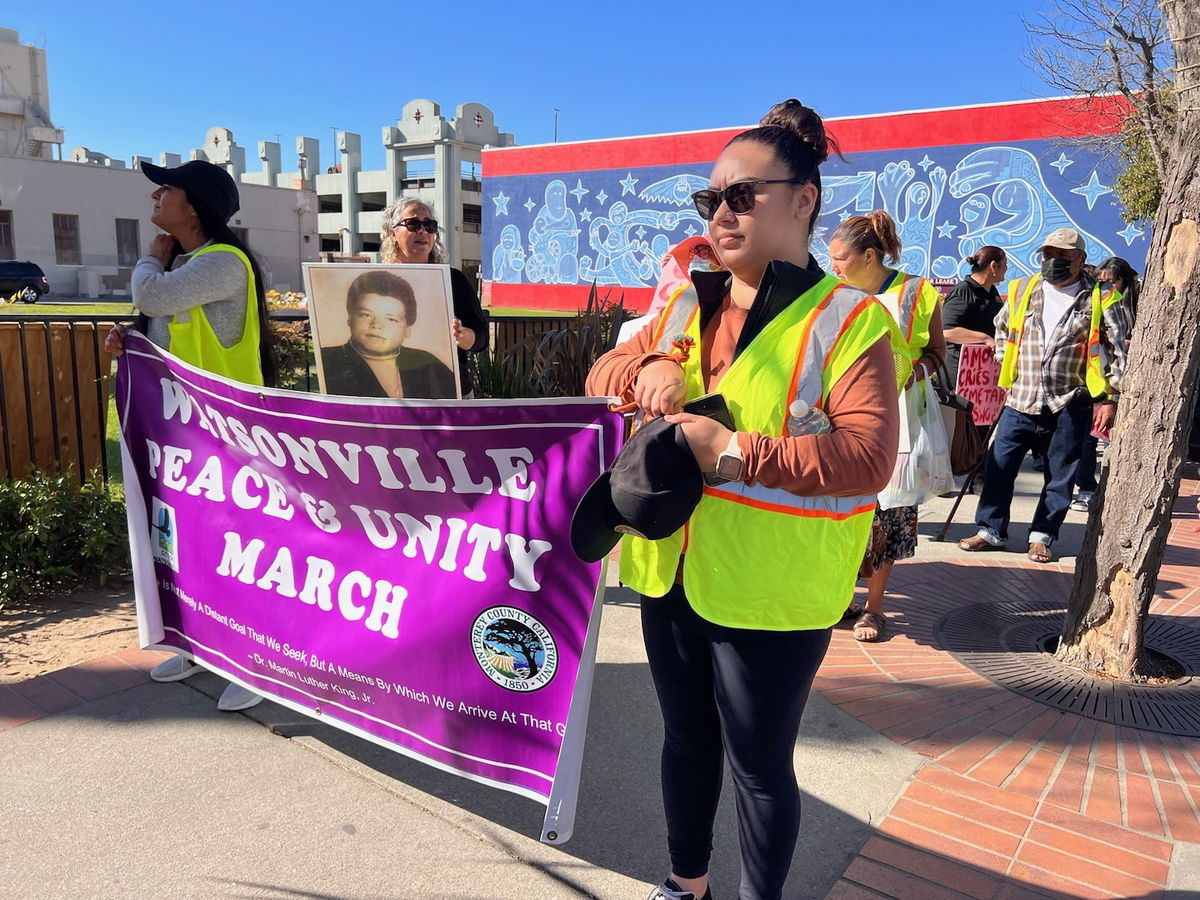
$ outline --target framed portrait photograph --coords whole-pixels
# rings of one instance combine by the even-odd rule
[[[451,335],[453,312],[449,266],[410,264],[401,265],[317,263],[304,265],[309,314],[321,393],[360,397],[408,399],[460,399],[458,354]]]

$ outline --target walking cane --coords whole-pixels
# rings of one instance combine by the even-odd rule
[[[986,451],[997,423],[1004,408],[1004,404],[1001,404],[1000,408],[988,429],[984,439],[985,452],[976,466],[965,479],[945,522],[938,534],[931,539],[934,542],[942,542],[967,490],[972,484],[974,478],[986,461]]]

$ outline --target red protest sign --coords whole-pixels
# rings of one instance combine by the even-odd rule
[[[998,384],[1000,365],[994,358],[992,349],[985,344],[961,346],[956,392],[973,402],[973,421],[978,425],[990,425],[996,418],[1004,404],[1005,392]]]

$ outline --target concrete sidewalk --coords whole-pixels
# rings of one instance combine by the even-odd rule
[[[641,898],[667,866],[658,773],[661,726],[641,644],[636,597],[611,586],[606,601],[575,837],[560,850],[537,842],[543,808],[530,801],[439,772],[267,702],[243,714],[218,714],[214,702],[224,683],[209,673],[169,686],[148,682],[146,672],[161,655],[133,650],[0,689],[0,897],[511,898]],[[1008,593],[1065,599],[1070,565],[1035,566],[1019,554],[933,554],[923,540],[919,557],[896,568],[889,605],[890,641],[864,646],[838,628],[809,705],[795,756],[805,815],[787,898],[1200,897],[1200,741],[1120,728],[1042,706],[991,683],[942,649],[935,624],[947,610]],[[1200,601],[1200,536],[1193,533],[1196,484],[1186,484],[1154,612],[1190,625]],[[727,791],[718,817],[712,873],[715,898],[737,896],[737,853],[732,798]]]
[[[371,898],[642,897],[666,866],[657,758],[662,733],[641,645],[635,596],[615,587],[608,593],[575,837],[561,850],[537,842],[543,809],[535,803],[442,773],[267,702],[243,714],[219,714],[214,703],[225,682],[208,672],[168,686],[149,682],[145,672],[163,655],[132,650],[0,690],[0,755],[6,760],[0,786],[9,815],[0,819],[0,895],[19,897],[310,897]],[[801,847],[792,873],[797,897],[824,897],[872,833],[869,823],[883,816],[920,765],[919,757],[814,695],[796,757],[805,792],[805,827],[828,843],[820,855]],[[719,896],[735,896],[738,864],[732,797],[726,793],[717,830],[713,881]]]

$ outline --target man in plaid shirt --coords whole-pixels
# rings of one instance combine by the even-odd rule
[[[1108,432],[1113,424],[1120,381],[1125,369],[1131,318],[1118,292],[1085,272],[1085,241],[1074,229],[1062,228],[1045,237],[1041,274],[1010,282],[1008,299],[996,317],[995,355],[1002,364],[1001,384],[1011,378],[1008,395],[987,454],[977,514],[978,534],[959,542],[959,548],[969,551],[1001,550],[1005,547],[1015,480],[1026,453],[1036,446],[1046,457],[1044,483],[1028,534],[1030,560],[1043,563],[1053,560],[1051,549],[1069,507],[1084,440],[1092,429]],[[1099,313],[1098,335],[1091,335],[1095,313]],[[1089,350],[1093,367],[1091,391],[1088,382]]]

